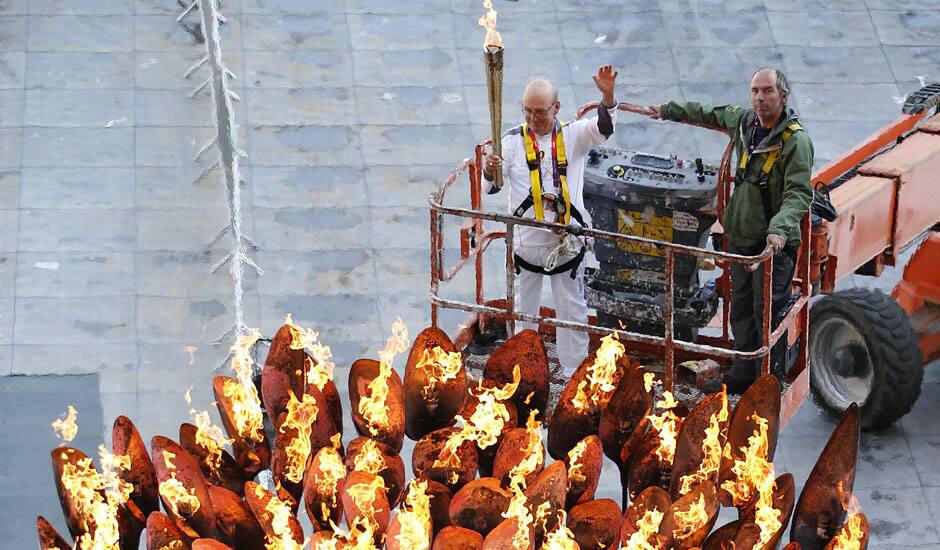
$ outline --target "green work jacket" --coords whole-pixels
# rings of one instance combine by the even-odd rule
[[[661,106],[662,117],[669,120],[693,122],[727,129],[735,145],[735,154],[732,170],[736,177],[735,187],[721,220],[728,241],[738,247],[756,247],[764,244],[769,233],[784,236],[788,244],[796,246],[800,244],[800,221],[811,205],[813,193],[810,181],[814,155],[812,142],[803,129],[790,133],[788,139],[783,139],[785,130],[799,120],[794,110],[785,105],[782,119],[769,135],[760,142],[748,159],[745,167],[740,169],[740,159],[750,137],[756,115],[753,110],[729,105],[711,106],[694,102],[669,102]],[[763,168],[769,153],[778,148],[779,153],[766,179],[770,190],[772,215],[769,220],[765,214],[759,182],[764,179]]]

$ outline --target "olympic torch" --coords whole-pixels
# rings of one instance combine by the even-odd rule
[[[501,36],[496,30],[496,22],[497,12],[493,10],[491,0],[483,0],[483,7],[488,11],[479,19],[479,24],[487,29],[484,41],[484,61],[487,84],[492,140],[492,153],[501,156],[502,97],[503,67],[503,49]],[[494,186],[496,190],[502,189],[503,181],[501,171],[497,171],[495,175]]]

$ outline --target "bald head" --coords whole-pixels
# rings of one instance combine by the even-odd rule
[[[526,87],[523,93],[523,103],[530,99],[536,102],[554,103],[558,101],[558,93],[557,88],[553,83],[546,79],[542,78],[533,78]]]
[[[560,107],[558,99],[558,92],[556,86],[546,79],[542,78],[535,78],[529,82],[523,93],[522,106],[526,122],[533,131],[540,135],[550,133],[555,126],[555,118]]]

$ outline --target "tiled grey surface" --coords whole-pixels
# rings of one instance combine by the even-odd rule
[[[8,0],[0,3],[0,372],[34,376],[41,387],[54,387],[40,375],[99,372],[90,398],[104,411],[82,448],[92,451],[102,425],[123,412],[137,420],[143,435],[172,434],[187,416],[182,394],[191,384],[197,407],[210,408],[209,378],[228,350],[211,344],[235,319],[228,267],[210,273],[231,246],[228,235],[208,249],[207,244],[227,222],[226,193],[215,170],[195,179],[217,156],[213,148],[197,163],[192,157],[213,134],[208,94],[187,97],[205,75],[182,76],[205,52],[194,34],[173,22],[180,9],[176,0]],[[397,315],[415,332],[428,323],[428,194],[489,132],[477,2],[434,0],[383,3],[360,0],[224,0],[223,50],[242,101],[235,105],[239,144],[250,156],[242,162],[243,229],[260,247],[249,252],[266,274],[245,273],[245,321],[271,336],[287,314],[317,330],[334,351],[341,382],[355,357],[375,357]],[[612,63],[620,70],[618,98],[645,105],[681,98],[715,103],[747,102],[746,79],[758,64],[785,66],[793,83],[793,100],[814,140],[818,164],[835,156],[898,115],[899,102],[922,79],[938,80],[940,4],[931,0],[659,0],[522,0],[496,3],[505,42],[504,126],[516,125],[520,90],[533,73],[550,77],[559,85],[563,118],[598,96],[590,78],[599,64]],[[888,433],[863,435],[856,486],[878,548],[939,548],[936,409],[940,383],[935,365],[928,368],[922,400]],[[621,113],[614,142],[635,149],[717,158],[724,147],[723,135]],[[776,465],[803,483],[835,423],[808,400],[782,434]],[[486,263],[487,298],[497,297],[503,288],[502,246],[496,243]],[[597,496],[619,499],[619,475],[608,460]],[[443,293],[466,300],[473,279],[465,273]],[[15,437],[48,453],[47,414],[41,415],[42,436]],[[467,204],[466,180],[459,180],[448,196],[452,204]],[[464,319],[462,312],[442,311],[442,325],[451,329]],[[487,208],[504,209],[505,194],[483,198]],[[446,220],[446,236],[456,242],[457,220]],[[0,509],[21,494],[13,481]]]

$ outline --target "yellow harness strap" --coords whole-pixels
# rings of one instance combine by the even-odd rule
[[[544,221],[544,208],[540,169],[540,160],[532,134],[529,130],[527,124],[523,124],[522,131],[526,152],[526,158],[529,169],[535,219]],[[553,133],[554,135],[553,152],[558,167],[561,192],[565,204],[564,224],[569,224],[571,215],[571,204],[567,184],[566,172],[567,164],[562,129],[566,123],[558,123]]]
[[[769,174],[779,154],[779,152],[783,145],[769,152],[762,167],[762,173],[765,175]],[[803,129],[799,124],[794,122],[787,126],[781,135],[783,142],[786,142],[793,133],[794,133]],[[741,160],[739,165],[739,169],[743,169],[746,167],[749,157],[746,147],[741,156]]]

